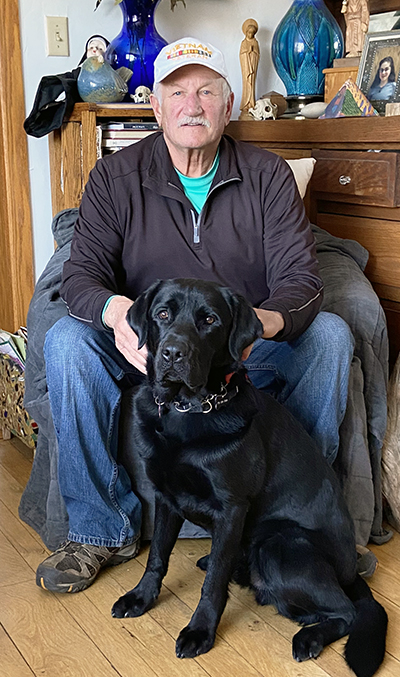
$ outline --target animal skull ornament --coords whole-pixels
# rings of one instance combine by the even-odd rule
[[[140,104],[149,103],[150,99],[151,90],[148,87],[144,86],[139,86],[135,89],[135,93],[130,96],[133,98],[134,102]]]
[[[254,108],[251,108],[247,111],[257,120],[263,120],[273,118],[271,119],[276,119],[278,110],[278,106],[272,102],[269,98],[261,98],[256,101]]]

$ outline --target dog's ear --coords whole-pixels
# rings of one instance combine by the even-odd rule
[[[245,298],[238,294],[234,294],[228,290],[224,290],[224,296],[228,301],[232,311],[232,327],[229,339],[229,350],[231,355],[236,361],[240,361],[244,349],[258,338],[262,336],[263,331],[263,327],[254,310]]]
[[[130,326],[138,336],[138,349],[142,348],[147,341],[149,325],[148,320],[148,313],[154,298],[161,285],[161,281],[157,279],[148,289],[138,296],[134,303],[129,309],[126,317],[127,321]]]

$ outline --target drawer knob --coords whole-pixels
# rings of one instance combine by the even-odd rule
[[[346,185],[350,183],[351,181],[351,177],[349,176],[341,175],[339,178],[339,183],[342,185]]]

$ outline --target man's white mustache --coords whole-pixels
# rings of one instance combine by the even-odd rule
[[[209,128],[211,126],[209,121],[205,118],[202,116],[185,116],[185,117],[178,121],[178,127],[180,127],[186,125],[202,125]]]

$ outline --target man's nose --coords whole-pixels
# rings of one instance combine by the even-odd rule
[[[203,110],[201,103],[200,98],[197,93],[195,94],[190,94],[186,97],[185,104],[185,114],[189,116],[195,116],[201,114]]]

